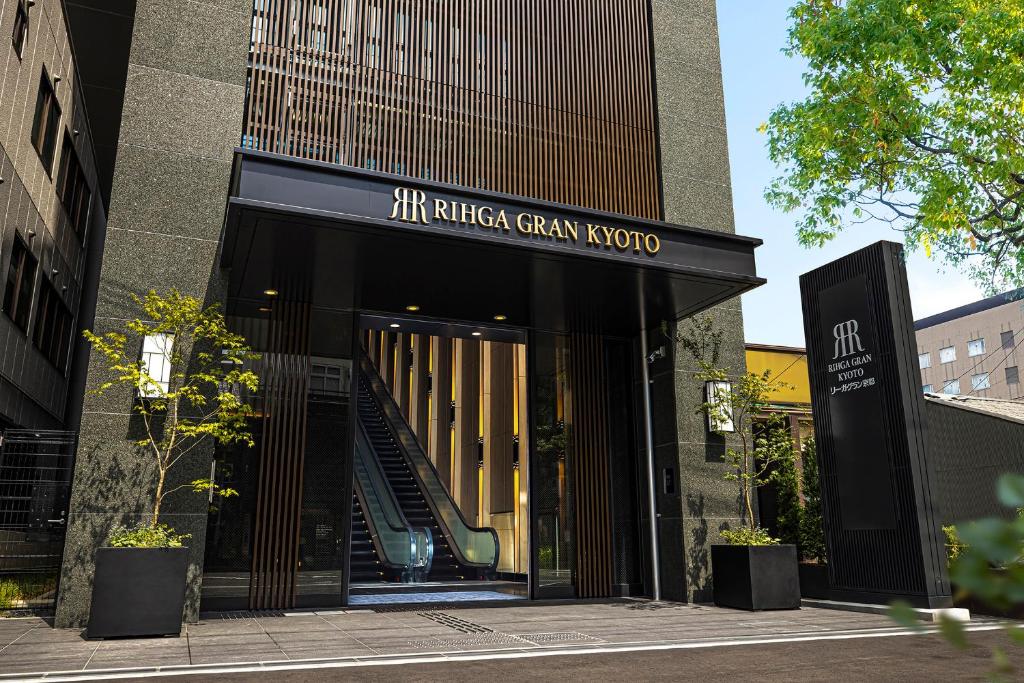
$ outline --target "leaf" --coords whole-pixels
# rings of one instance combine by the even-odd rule
[[[958,649],[964,650],[969,648],[969,644],[967,640],[965,628],[963,622],[949,617],[943,614],[940,618],[939,623],[939,630],[949,643]]]
[[[1020,508],[1024,507],[1024,476],[1013,474],[1004,474],[999,478],[997,486],[998,495],[1000,502],[1008,507],[1015,508]]]
[[[924,628],[918,618],[917,614],[908,602],[898,600],[890,604],[889,617],[902,626],[918,632],[923,632]]]

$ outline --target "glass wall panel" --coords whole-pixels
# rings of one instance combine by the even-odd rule
[[[533,389],[532,416],[534,443],[531,465],[531,500],[534,527],[532,543],[536,571],[534,586],[535,598],[573,597],[575,593],[576,555],[574,527],[574,494],[570,469],[573,461],[568,438],[572,399],[569,384],[569,345],[565,336],[538,334],[533,336],[529,350],[533,359]]]

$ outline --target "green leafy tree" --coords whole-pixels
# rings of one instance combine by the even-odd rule
[[[134,397],[133,411],[141,419],[145,435],[135,443],[152,458],[154,478],[153,500],[148,529],[120,530],[115,545],[175,545],[175,537],[166,526],[160,524],[161,507],[168,495],[185,488],[226,497],[237,495],[237,491],[217,485],[209,479],[197,479],[189,483],[168,487],[168,475],[179,463],[202,452],[197,448],[205,442],[254,444],[247,426],[252,409],[240,396],[243,389],[253,393],[258,388],[258,377],[245,363],[256,358],[243,337],[228,331],[223,315],[214,306],[204,307],[202,301],[171,289],[165,296],[153,291],[135,299],[143,315],[125,323],[125,332],[109,332],[100,336],[88,330],[83,333],[94,349],[105,357],[110,378],[91,392],[100,396],[117,387],[130,389]],[[147,337],[157,340],[155,356],[140,359],[138,341]],[[159,369],[165,366],[170,369],[165,383]]]
[[[921,247],[929,257],[935,248],[953,265],[963,265],[991,289],[1024,281],[1024,49],[1024,2],[1012,0],[798,0],[790,11],[791,24],[784,52],[807,61],[804,78],[810,92],[804,100],[778,106],[761,129],[768,133],[768,151],[783,173],[766,190],[767,201],[787,212],[799,212],[798,239],[806,246],[821,246],[843,229],[870,219],[883,220],[904,233],[908,248]]]
[[[815,562],[826,562],[826,557],[822,503],[818,464],[816,452],[816,440],[812,437],[804,442],[802,454],[802,478],[803,508],[800,521],[800,534],[799,551],[802,559]]]

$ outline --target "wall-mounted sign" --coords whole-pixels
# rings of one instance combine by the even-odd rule
[[[655,256],[662,246],[659,237],[654,233],[594,223],[584,223],[562,216],[522,212],[511,213],[502,208],[465,202],[438,196],[430,196],[424,191],[398,186],[393,192],[393,206],[388,219],[414,224],[459,226],[522,239],[543,240],[554,243],[581,244],[594,249]]]

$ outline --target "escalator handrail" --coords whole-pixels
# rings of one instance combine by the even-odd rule
[[[427,560],[425,564],[428,569],[432,561],[433,549],[433,542],[431,530],[425,527],[414,527],[406,520],[399,504],[381,468],[378,457],[372,457],[372,464],[364,462],[367,467],[375,466],[385,490],[380,494],[389,496],[394,509],[399,517],[399,526],[386,519],[382,520],[393,533],[407,533],[409,540],[409,556],[405,565],[390,559],[380,538],[377,524],[367,503],[367,494],[364,490],[358,476],[354,477],[354,488],[370,533],[371,541],[377,549],[377,555],[386,567],[400,569],[412,569],[418,566],[416,563],[418,559],[416,535],[417,530],[423,533],[427,542]],[[359,430],[367,445],[370,449],[374,448],[361,422],[357,421]],[[361,458],[357,452],[356,457]]]
[[[466,529],[474,533],[489,533],[493,540],[495,550],[493,560],[488,563],[474,562],[467,559],[455,541],[455,538],[432,496],[427,495],[427,488],[415,464],[405,439],[396,438],[395,443],[403,457],[436,521],[450,542],[450,549],[460,563],[466,566],[488,570],[495,570],[500,557],[500,542],[496,530],[490,527],[476,527],[469,524],[443,483],[440,487],[459,520]],[[365,352],[361,354],[360,363],[363,375],[371,389],[369,393],[370,397],[387,419],[389,429],[397,428],[396,423],[408,428],[397,405],[386,388],[381,377]],[[434,477],[440,482],[440,476],[434,465],[424,452],[418,441],[409,431],[409,442],[423,463],[428,466]]]

